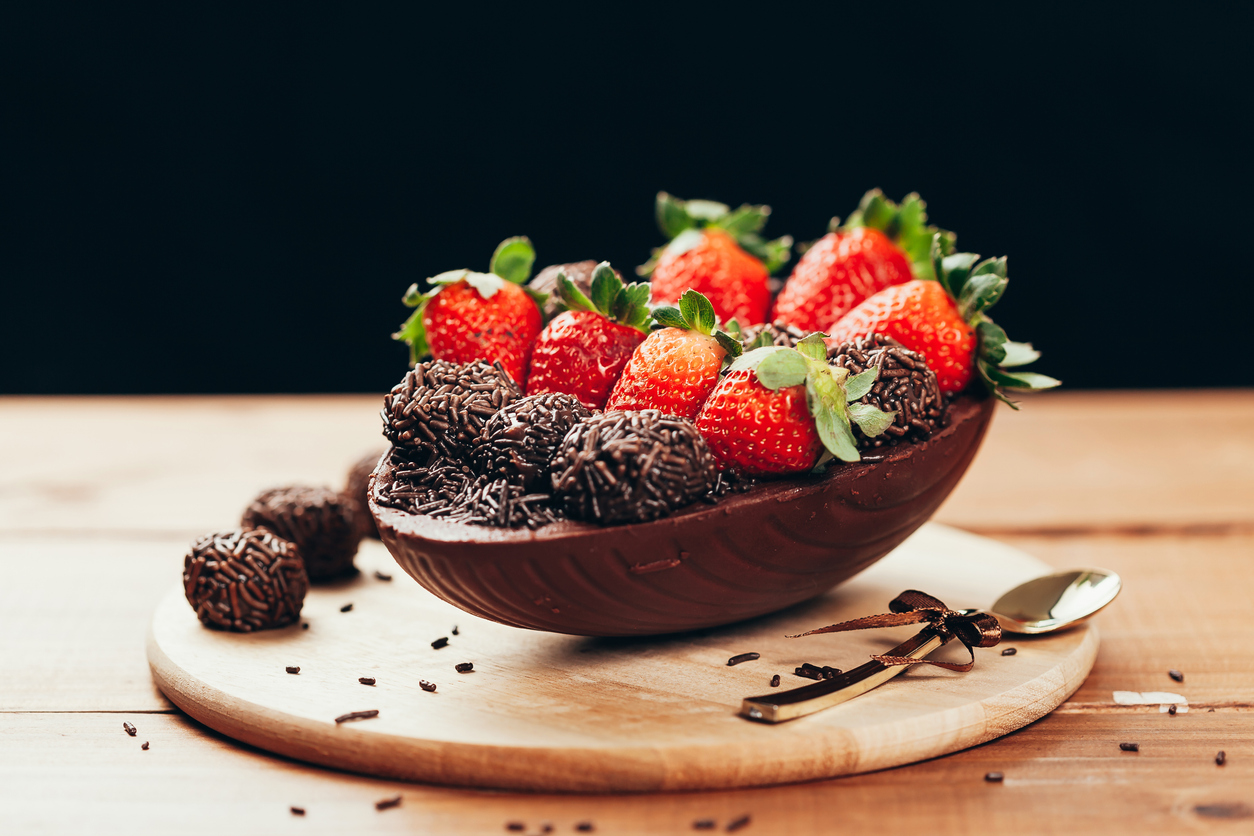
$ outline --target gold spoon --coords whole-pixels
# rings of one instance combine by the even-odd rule
[[[1028,581],[1003,594],[988,611],[997,618],[1004,632],[1023,634],[1041,634],[1065,629],[1083,622],[1112,602],[1121,589],[1121,580],[1115,572],[1097,569],[1064,571]],[[905,670],[903,665],[887,666],[877,661],[871,661],[835,677],[791,690],[744,699],[739,715],[759,722],[778,723],[808,715],[851,699],[877,687]],[[884,655],[923,658],[949,641],[952,636],[941,636],[929,627]]]

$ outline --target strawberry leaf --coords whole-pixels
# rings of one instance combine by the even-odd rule
[[[526,236],[505,239],[496,249],[491,259],[489,272],[515,284],[523,284],[528,280],[535,257],[534,247]]]
[[[478,273],[466,270],[462,279],[477,291],[484,300],[489,299],[497,293],[505,284],[505,280],[498,275],[491,273]]]
[[[559,272],[556,280],[557,294],[564,305],[570,310],[595,311],[596,307],[592,300],[587,297],[563,272]]]
[[[800,385],[806,381],[809,370],[809,365],[804,357],[796,351],[786,349],[771,353],[763,358],[757,366],[756,372],[759,382],[767,388],[777,391],[784,387]]]
[[[872,189],[864,195],[858,207],[849,217],[843,227],[839,227],[835,218],[829,231],[847,230],[859,227],[870,227],[882,231],[904,252],[911,263],[915,277],[921,279],[934,279],[940,271],[930,253],[935,240],[942,256],[953,250],[955,238],[953,233],[927,224],[926,203],[915,193],[908,194],[899,205],[885,198],[880,189]]]
[[[608,262],[601,262],[593,271],[590,286],[591,300],[596,311],[606,315],[612,315],[616,298],[623,287],[622,283],[614,273]]]
[[[655,211],[659,227],[668,240],[674,238],[682,232],[695,226],[695,221],[685,208],[683,201],[677,199],[665,192],[658,192],[656,199]]]
[[[985,273],[977,276],[971,276],[964,285],[959,300],[959,308],[964,319],[970,322],[997,303],[1004,293],[1009,280],[992,273]]]
[[[757,348],[746,352],[736,359],[729,367],[728,371],[735,371],[743,369],[756,369],[765,358],[777,352],[791,350],[784,347],[770,345]]]
[[[820,361],[825,363],[827,356],[827,348],[825,343],[821,334],[814,333],[809,335],[797,342],[795,349],[804,356],[810,359]]]
[[[695,199],[683,202],[685,210],[690,217],[698,221],[706,221],[711,222],[720,220],[729,213],[730,209],[727,205],[716,201]]]
[[[786,235],[771,241],[766,241],[756,233],[748,233],[738,238],[738,242],[743,249],[763,261],[768,273],[773,273],[785,264],[790,259],[793,245],[793,237]]]
[[[869,437],[876,437],[883,433],[893,423],[897,412],[885,412],[870,404],[853,403],[848,406],[849,418]]]
[[[1031,372],[1009,372],[1005,370],[989,366],[987,370],[989,377],[1003,387],[1022,390],[1042,390],[1056,387],[1060,385],[1061,381],[1043,374]]]
[[[425,335],[425,328],[422,320],[425,309],[425,299],[403,324],[399,330],[392,334],[392,339],[405,342],[409,345],[410,365],[415,365],[423,358],[430,354],[431,350]]]
[[[1007,337],[1004,331],[989,319],[985,318],[977,326],[977,331],[980,342],[980,356],[994,366],[1001,365],[1004,361]]]
[[[668,255],[677,256],[689,251],[701,244],[704,239],[704,235],[699,229],[691,228],[680,232],[663,250]]]
[[[947,278],[947,286],[951,295],[956,299],[960,298],[971,271],[972,266],[979,260],[979,255],[970,253],[957,253],[943,257],[942,268]]]
[[[1007,340],[1003,343],[1004,356],[998,364],[1002,367],[1015,367],[1029,364],[1040,358],[1040,352],[1034,349],[1030,343],[1023,343]]]
[[[714,335],[715,339],[725,351],[725,360],[730,361],[741,356],[744,350],[741,343],[725,331],[719,330],[715,330]]]
[[[411,308],[417,307],[426,303],[435,293],[425,293],[420,291],[418,283],[413,283],[407,290],[402,299],[403,304]]]
[[[863,372],[848,378],[844,383],[846,402],[852,402],[857,401],[866,396],[878,378],[880,366],[872,366]]]
[[[678,308],[671,306],[664,306],[653,309],[653,317],[657,327],[672,327],[686,330],[688,326],[682,314]]]
[[[682,293],[679,302],[679,309],[689,329],[705,335],[710,335],[717,324],[717,318],[712,304],[704,295],[697,291],[689,289]]]
[[[765,225],[770,213],[770,206],[753,206],[745,204],[735,210],[730,212],[718,220],[717,225],[734,237],[738,239],[745,235],[760,232]]]

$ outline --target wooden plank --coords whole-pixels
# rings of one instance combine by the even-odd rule
[[[1004,739],[943,758],[890,770],[822,782],[749,790],[647,795],[565,795],[480,792],[384,781],[303,765],[235,744],[179,715],[0,715],[0,830],[7,833],[188,833],[507,833],[506,824],[520,821],[532,835],[551,822],[555,834],[570,834],[585,820],[603,834],[691,834],[696,820],[714,819],[720,833],[730,821],[747,814],[752,820],[742,833],[894,832],[899,833],[1112,833],[1249,832],[1254,820],[1249,788],[1254,785],[1254,714],[1226,711],[1175,716],[1054,714]],[[374,803],[400,794],[402,806],[378,812]],[[1118,742],[1140,742],[1140,753],[1120,752]],[[136,723],[137,738],[123,734],[122,720]],[[985,773],[1003,771],[1003,783],[985,782]],[[1213,762],[1219,748],[1229,755],[1225,767]],[[305,817],[292,816],[291,805],[303,806]]]
[[[377,413],[381,399],[373,396],[290,396],[282,397],[90,398],[0,398],[0,530],[168,532],[184,536],[234,523],[250,498],[265,487],[288,482],[339,485],[354,459],[381,446]],[[962,484],[937,516],[937,520],[977,531],[1062,530],[1253,526],[1254,518],[1254,390],[1170,393],[1055,393],[1031,398],[1020,413],[1001,409],[982,452]]]

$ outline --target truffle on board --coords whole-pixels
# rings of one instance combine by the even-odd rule
[[[350,574],[354,571],[353,560],[361,539],[356,504],[336,491],[320,487],[286,486],[268,490],[256,497],[243,514],[240,526],[246,529],[265,528],[295,544],[311,581],[319,581]]]
[[[308,585],[307,575],[295,545],[267,530],[261,529],[211,533],[196,541],[185,558],[183,580],[186,598],[206,626],[227,631],[244,632],[285,626],[298,620]]]

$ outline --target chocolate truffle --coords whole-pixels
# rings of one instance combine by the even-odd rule
[[[563,438],[572,426],[592,414],[575,396],[562,393],[545,393],[524,397],[501,409],[488,420],[472,455],[477,473],[491,477],[502,477],[525,488],[536,486],[547,491],[550,464]]]
[[[284,626],[298,621],[308,584],[306,570],[295,545],[266,529],[220,532],[207,535],[195,542],[185,559],[183,578],[186,597],[201,621],[208,627],[237,632],[246,632]]]
[[[356,504],[339,493],[323,487],[285,486],[265,491],[252,501],[242,516],[241,525],[244,529],[265,528],[295,544],[304,563],[309,579],[316,582],[355,572],[353,559],[361,539]]]
[[[344,490],[344,496],[357,505],[357,518],[362,537],[379,538],[378,530],[367,504],[367,495],[370,477],[377,464],[386,451],[380,450],[363,457],[353,464],[348,473]]]
[[[432,452],[455,461],[468,459],[474,442],[479,436],[487,420],[498,410],[520,398],[523,393],[498,362],[491,364],[481,361],[464,364],[434,360],[418,363],[385,397],[382,415],[384,436],[397,448],[416,461],[429,459]]]
[[[878,333],[872,333],[829,349],[829,362],[832,366],[847,369],[853,376],[875,365],[880,368],[879,378],[860,402],[872,405],[884,411],[896,411],[894,423],[881,435],[869,439],[854,423],[853,429],[859,447],[863,449],[894,445],[901,441],[913,441],[928,437],[942,425],[944,414],[944,402],[940,393],[936,375],[928,366],[923,356],[906,348],[893,339]]]
[[[571,263],[550,265],[537,273],[528,284],[529,289],[548,295],[541,309],[546,322],[566,309],[556,294],[558,273],[562,271],[585,296],[591,296],[590,288],[593,273],[600,262],[595,259]],[[621,281],[622,277],[618,270],[613,271]]]
[[[553,493],[569,516],[604,523],[646,521],[665,516],[709,492],[717,477],[714,459],[693,422],[653,410],[625,411],[615,410],[593,416],[575,425],[567,434],[552,464]]]
[[[394,449],[389,455],[390,468],[388,474],[374,483],[374,498],[377,504],[416,514],[428,514],[447,508],[458,500],[474,480],[475,476],[469,464],[445,459],[438,452],[430,451],[421,461],[412,461],[403,451]]]
[[[750,326],[742,329],[740,340],[747,350],[756,347],[755,342],[762,333],[768,334],[770,342],[763,344],[787,347],[792,347],[809,334],[796,327],[789,325],[779,320],[767,324]]]

